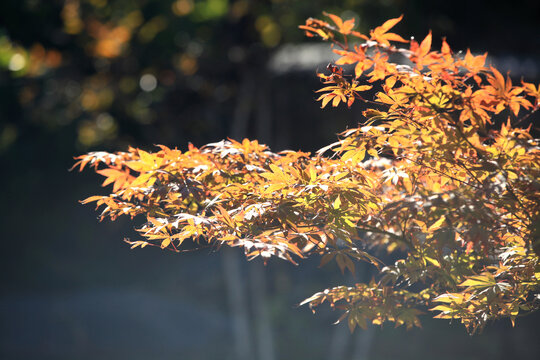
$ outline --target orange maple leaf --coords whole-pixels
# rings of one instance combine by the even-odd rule
[[[513,87],[512,82],[508,75],[507,76],[506,81],[501,73],[493,67],[491,67],[492,74],[487,74],[487,81],[491,84],[476,92],[479,94],[484,96],[487,102],[493,102],[495,107],[494,111],[497,115],[508,106],[514,115],[518,115],[520,107],[531,108],[532,104],[527,100],[521,96],[517,96],[525,90],[521,87]]]
[[[409,42],[403,38],[399,35],[394,33],[388,33],[389,30],[402,20],[403,15],[399,16],[401,17],[388,20],[380,26],[375,28],[375,29],[370,31],[370,40],[377,42],[382,45],[386,46],[390,46],[390,42],[388,41]]]
[[[486,61],[487,53],[477,56],[473,56],[470,51],[470,49],[468,49],[466,54],[463,60],[458,63],[458,65],[464,68],[468,71],[467,76],[472,76],[479,85],[482,80],[477,74],[488,69],[484,66]]]
[[[354,18],[344,21],[338,16],[330,13],[323,12],[324,15],[330,17],[334,23],[335,23],[338,28],[338,31],[343,34],[346,35],[350,34],[355,25],[355,22]]]
[[[416,63],[418,70],[422,70],[424,66],[428,66],[438,61],[440,57],[436,52],[430,52],[431,48],[432,40],[432,35],[431,30],[428,35],[423,40],[420,45],[414,40],[411,40],[410,51],[413,53],[410,60]]]
[[[365,50],[364,46],[359,46],[355,45],[354,51],[341,50],[335,49],[334,52],[341,56],[343,56],[336,61],[336,65],[356,64],[355,69],[355,78],[359,78],[365,70],[369,69],[373,65],[373,61],[367,58],[366,59]]]
[[[306,37],[313,37],[317,35],[321,37],[323,40],[327,40],[333,38],[334,34],[330,28],[330,24],[324,21],[316,19],[310,18],[306,20],[306,25],[300,25],[299,28],[306,31],[305,32]]]

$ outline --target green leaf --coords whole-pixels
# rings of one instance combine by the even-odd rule
[[[483,274],[475,276],[468,277],[463,283],[459,284],[459,286],[464,287],[469,287],[473,289],[482,289],[494,286],[498,284],[492,274],[488,273],[483,273]]]

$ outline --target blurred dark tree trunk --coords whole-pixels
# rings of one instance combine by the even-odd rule
[[[245,279],[242,278],[241,263],[237,249],[226,248],[222,250],[222,258],[223,268],[233,326],[234,348],[234,358],[240,360],[253,360],[253,354],[250,328],[249,323],[249,316],[245,285]]]
[[[249,280],[241,272],[242,263],[236,250],[223,252],[223,263],[230,304],[235,324],[235,329],[234,333],[236,358],[242,360],[246,359],[275,360],[275,354],[272,328],[267,303],[265,270],[262,264],[258,263],[248,264]],[[272,139],[271,94],[268,89],[269,77],[267,73],[265,57],[256,52],[251,59],[247,59],[248,64],[242,67],[242,78],[234,112],[231,128],[229,132],[232,138],[239,141],[248,136],[250,129],[254,129],[254,136],[262,143],[271,145]],[[252,305],[253,313],[253,326],[250,326],[249,305]],[[251,330],[255,330],[256,350],[253,349]],[[251,289],[250,298],[247,294],[248,283]],[[253,120],[253,126],[250,126],[250,120]]]

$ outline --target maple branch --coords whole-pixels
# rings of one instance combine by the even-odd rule
[[[514,124],[514,127],[518,127],[519,126],[532,115],[540,109],[540,107],[536,106],[533,110],[520,119],[519,120],[518,122]]]
[[[481,186],[483,186],[483,184],[476,176],[462,161],[458,159],[457,162],[457,164],[461,166],[464,170],[465,169],[468,174]]]
[[[398,159],[403,159],[408,160],[420,166],[424,166],[427,168],[453,180],[464,184],[474,188],[480,190],[481,188],[469,182],[462,180],[456,178],[439,170],[432,167],[424,163],[420,163],[413,159],[408,158],[402,155],[398,155]]]
[[[532,223],[532,217],[530,213],[527,210],[525,206],[519,198],[515,193],[513,187],[510,182],[509,180],[508,173],[506,170],[502,169],[500,170],[505,174],[506,180],[506,189],[519,204],[527,217],[530,223]],[[515,216],[519,218],[519,216],[518,215],[514,213]]]

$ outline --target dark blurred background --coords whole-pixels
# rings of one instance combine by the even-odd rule
[[[537,84],[540,78],[540,3],[536,0],[497,1],[357,0],[334,1],[326,0],[1,0],[0,5],[0,230],[1,237],[0,352],[1,359],[214,359],[263,360],[292,359],[540,359],[539,314],[521,318],[513,329],[508,320],[492,324],[480,335],[469,337],[461,325],[424,316],[424,328],[409,331],[389,326],[350,333],[344,325],[331,325],[341,314],[323,308],[315,315],[297,303],[326,287],[354,282],[355,278],[341,275],[334,265],[318,268],[318,259],[306,260],[297,267],[280,261],[270,261],[266,268],[258,261],[248,263],[238,251],[201,251],[176,254],[153,248],[130,250],[123,238],[138,238],[129,219],[99,223],[92,206],[81,206],[77,200],[104,192],[96,174],[69,172],[74,156],[93,150],[120,151],[130,145],[152,150],[155,143],[186,148],[189,141],[198,146],[225,138],[256,138],[278,151],[285,149],[313,151],[335,140],[336,133],[361,121],[361,109],[319,109],[314,91],[320,86],[314,74],[334,58],[326,43],[306,40],[297,27],[308,17],[322,17],[322,10],[355,19],[362,33],[390,18],[405,14],[396,32],[421,39],[432,28],[436,47],[444,35],[455,51],[470,48],[473,53],[490,52],[489,61],[518,81],[523,77]],[[356,279],[370,279],[370,269],[360,267]]]

